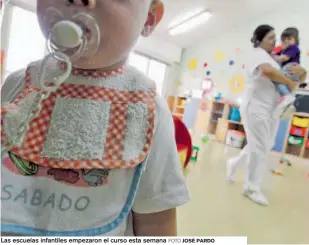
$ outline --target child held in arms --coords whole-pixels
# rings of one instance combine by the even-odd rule
[[[74,236],[92,236],[101,235],[116,236],[131,235],[154,236],[176,236],[176,215],[175,208],[189,201],[188,193],[182,172],[174,138],[174,129],[172,117],[165,101],[156,94],[155,83],[133,68],[126,66],[127,59],[140,34],[146,37],[151,34],[163,16],[163,3],[159,1],[143,0],[37,0],[38,20],[47,42],[50,53],[41,61],[31,63],[26,70],[17,72],[9,76],[2,89],[1,131],[2,141],[2,189],[1,196],[2,204],[1,229],[2,235]]]
[[[285,29],[281,35],[281,48],[274,50],[274,57],[281,65],[284,73],[288,76],[293,80],[297,82],[303,83],[306,78],[306,73],[302,77],[298,77],[292,74],[289,70],[291,66],[296,64],[300,64],[300,60],[301,52],[299,48],[299,32],[297,28],[292,27]],[[277,89],[281,96],[279,102],[279,107],[285,109],[285,110],[293,104],[295,97],[289,90],[286,85],[282,84],[277,84]]]

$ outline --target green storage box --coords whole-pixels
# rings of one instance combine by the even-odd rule
[[[304,138],[300,137],[298,137],[290,135],[288,139],[288,143],[292,145],[301,146],[304,144]]]

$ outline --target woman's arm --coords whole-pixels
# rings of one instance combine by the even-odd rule
[[[299,77],[300,77],[300,83],[301,83],[305,82],[307,74],[307,72],[304,68],[299,65],[294,65],[290,67],[289,67],[288,71]]]
[[[133,213],[133,222],[134,234],[137,236],[177,236],[176,213],[176,209],[170,209],[170,210],[159,212],[158,213],[142,214]]]
[[[297,83],[293,81],[284,75],[278,70],[269,64],[262,64],[258,66],[261,72],[262,72],[264,76],[268,77],[270,80],[275,81],[279,83],[287,85],[290,91],[292,91],[296,89]]]

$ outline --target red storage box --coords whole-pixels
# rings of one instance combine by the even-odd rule
[[[306,142],[306,146],[305,146],[308,150],[309,148],[309,137]]]
[[[305,137],[306,135],[306,128],[300,128],[295,126],[291,126],[290,130],[290,134],[296,136],[301,137]]]

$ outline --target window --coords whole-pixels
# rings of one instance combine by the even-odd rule
[[[147,75],[149,63],[149,59],[146,57],[133,53],[132,53],[129,58],[129,64],[134,67],[138,70]]]
[[[37,19],[35,12],[28,11],[19,7],[14,6],[12,10],[11,22],[9,32],[9,42],[7,56],[5,75],[7,75],[19,69],[25,68],[30,62],[40,59],[44,56],[45,50],[46,41],[41,32]]]
[[[129,58],[129,64],[145,74],[146,75],[151,79],[156,82],[158,94],[162,95],[163,91],[165,78],[167,69],[167,65],[161,62],[152,59],[142,55],[140,55],[136,53],[132,53]]]

